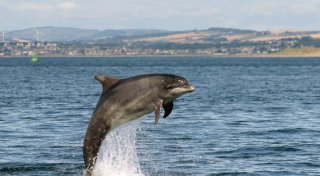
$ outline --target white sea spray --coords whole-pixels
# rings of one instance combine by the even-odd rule
[[[136,135],[138,124],[136,123],[128,123],[114,129],[107,134],[104,140],[101,145],[98,157],[95,166],[93,170],[93,175],[100,176],[144,176],[141,170],[139,163],[139,159],[136,150]]]

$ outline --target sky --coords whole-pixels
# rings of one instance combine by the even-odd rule
[[[0,0],[0,31],[4,31],[22,29],[33,27],[50,26],[71,27],[91,29],[154,29],[179,30],[206,29],[212,27],[224,27],[245,29],[266,30],[296,29],[299,30],[320,30],[320,0],[90,0]]]

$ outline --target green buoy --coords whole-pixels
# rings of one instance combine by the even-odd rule
[[[32,61],[34,63],[39,61],[39,58],[35,55],[33,55],[31,59],[31,63]]]

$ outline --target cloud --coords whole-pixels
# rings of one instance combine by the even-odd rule
[[[122,0],[118,1],[110,0],[96,0],[92,1],[88,0],[32,0],[25,1],[17,0],[0,0],[0,20],[5,22],[1,24],[6,28],[13,28],[9,26],[21,26],[21,28],[38,25],[50,25],[99,28],[144,28],[179,29],[206,28],[215,26],[220,27],[250,28],[266,30],[265,29],[284,27],[287,26],[291,28],[311,28],[319,31],[320,21],[320,0],[286,0],[200,0]]]
[[[216,14],[218,10],[213,4],[211,5],[200,3],[196,1],[192,1],[186,2],[182,0],[172,0],[169,3],[168,0],[159,1],[145,0],[126,0],[116,1],[106,0],[102,1],[97,0],[97,1],[88,2],[88,1],[77,2],[77,15],[87,19],[91,18],[118,19],[133,19],[141,18],[139,19],[153,18],[157,19],[180,17],[204,17],[210,15]],[[75,6],[73,5],[70,4],[70,8]]]
[[[57,7],[64,10],[68,10],[73,9],[78,7],[78,4],[77,4],[73,2],[65,2],[58,4],[58,6]]]
[[[54,8],[51,4],[43,3],[20,3],[15,6],[12,6],[11,8],[17,11],[45,11],[54,9]]]
[[[289,11],[290,11],[297,15],[320,15],[320,11],[319,7],[320,5],[320,1],[314,1],[310,0],[310,2],[306,3],[306,1],[299,1],[299,3],[292,3],[289,7]]]
[[[8,8],[19,12],[22,13],[25,11],[50,11],[69,10],[74,9],[78,7],[78,4],[77,4],[73,2],[52,3],[36,2],[28,2],[30,3],[22,2],[24,3],[19,3],[15,5],[8,6]]]

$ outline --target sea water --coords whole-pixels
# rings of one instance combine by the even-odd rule
[[[94,172],[104,175],[110,174],[129,175],[172,176],[196,175],[211,176],[216,175],[267,176],[320,176],[320,58],[219,58],[197,57],[112,57],[110,58],[41,58],[40,62],[32,63],[29,58],[8,58],[0,59],[0,175],[83,175],[84,165],[82,151],[83,140],[89,120],[102,90],[101,86],[92,76],[99,74],[105,74],[120,78],[125,78],[139,74],[156,73],[171,73],[183,76],[192,84],[196,86],[196,91],[178,98],[174,103],[173,112],[165,119],[161,119],[158,125],[154,127],[154,113],[150,114],[123,126],[108,134],[102,145]]]

